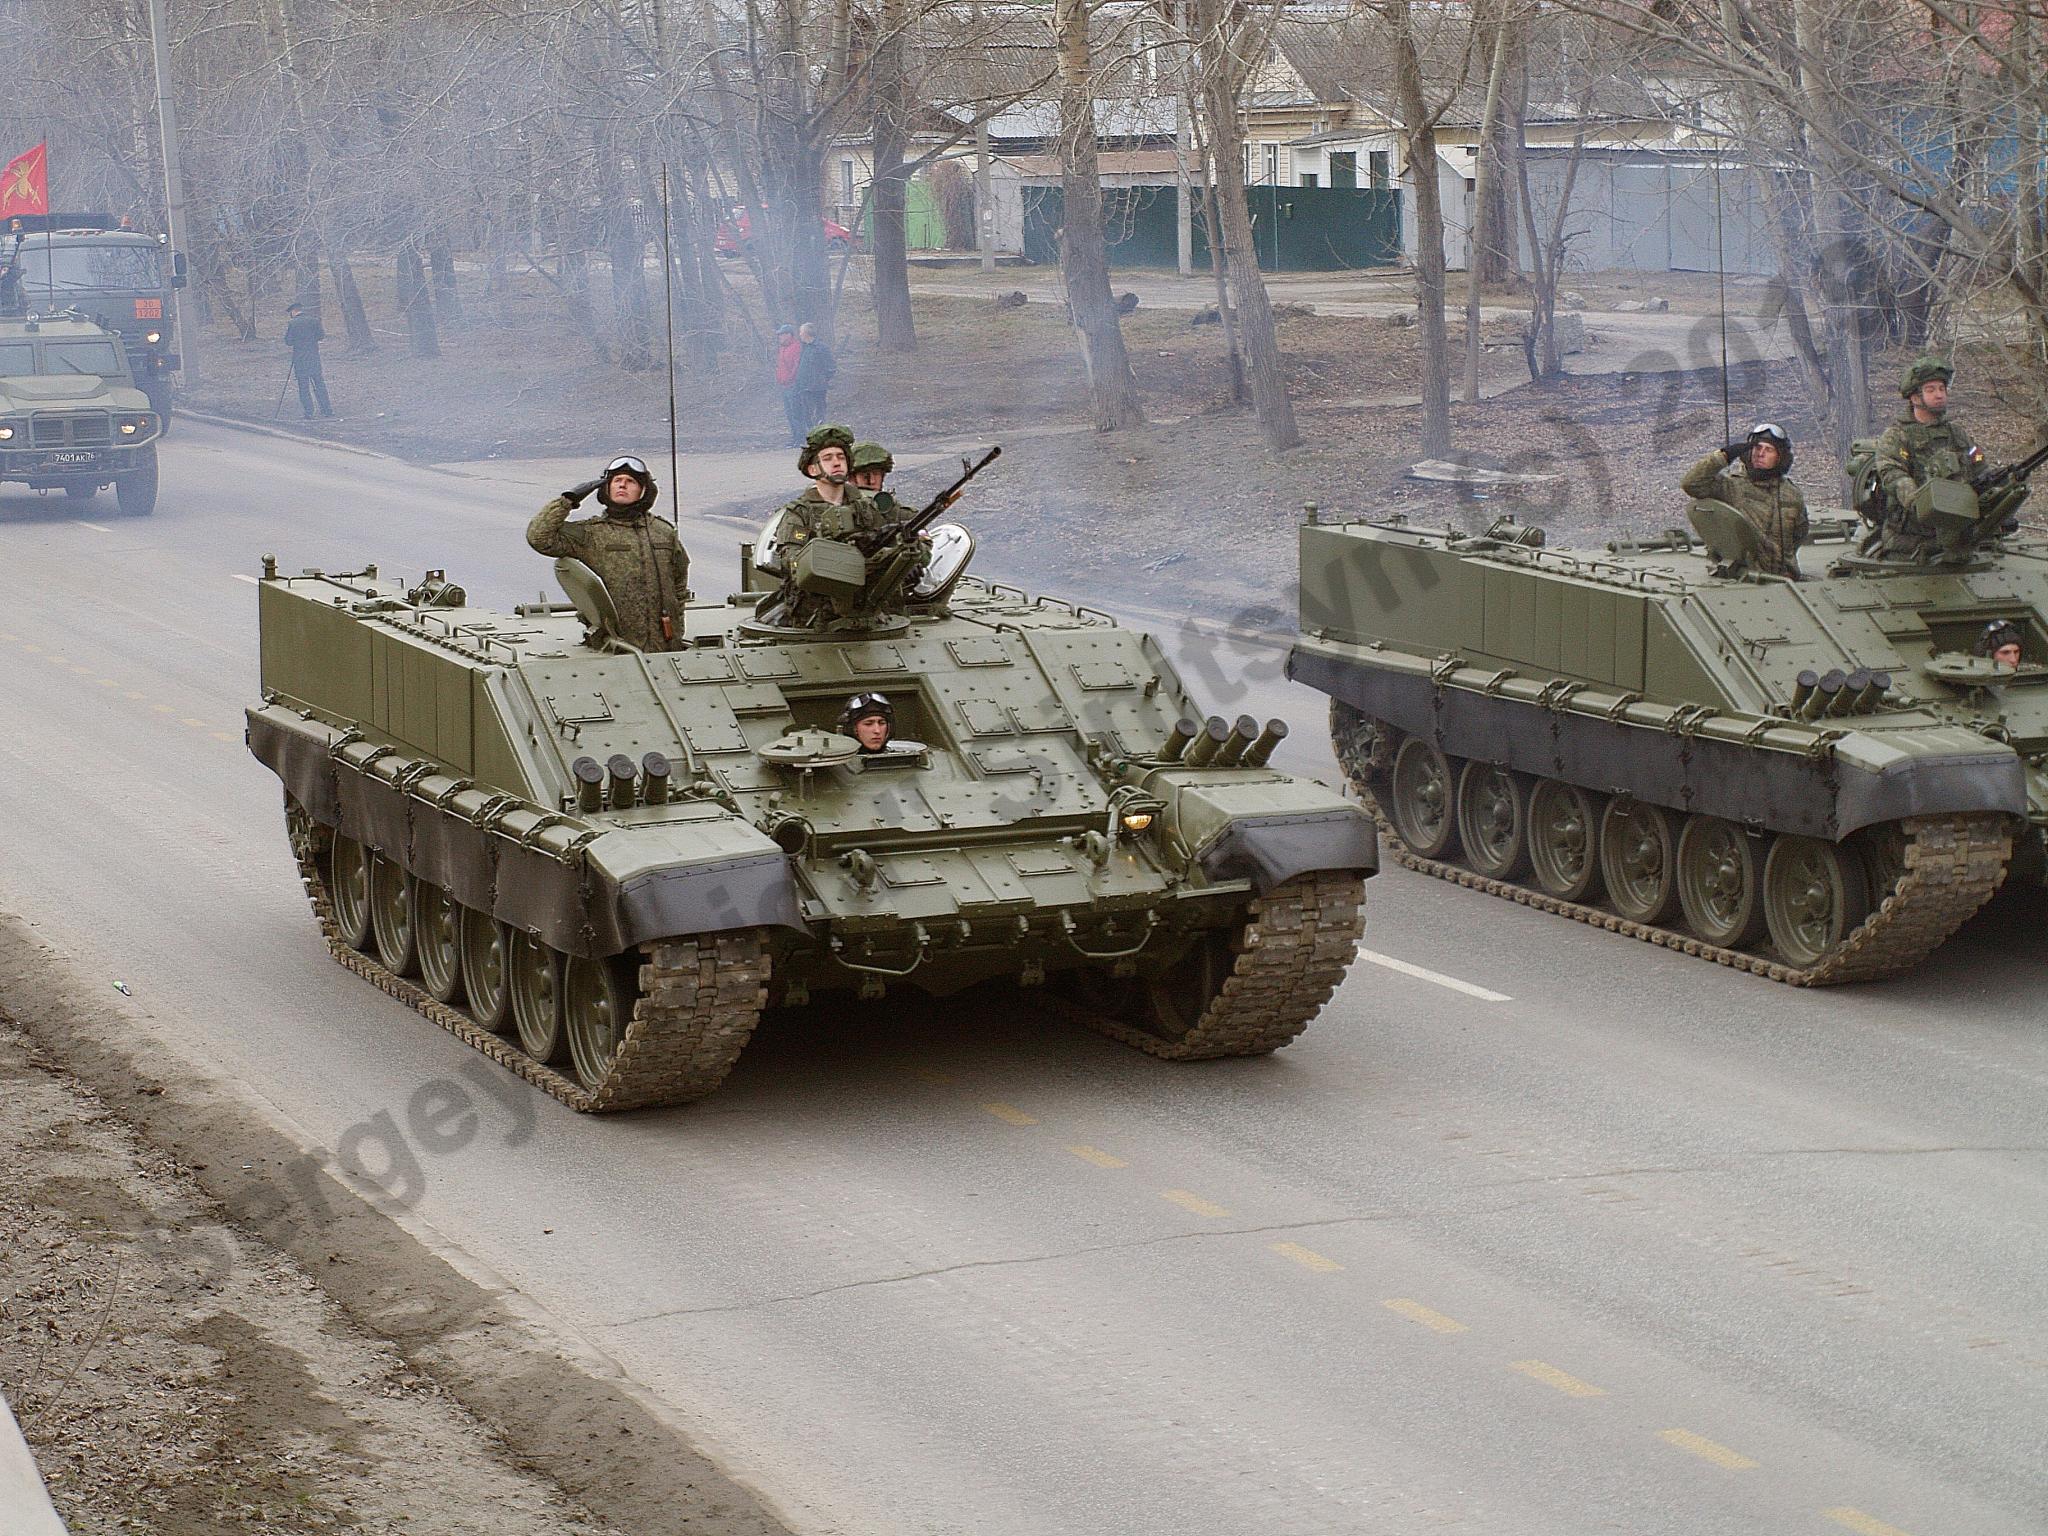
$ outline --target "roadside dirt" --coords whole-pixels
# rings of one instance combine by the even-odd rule
[[[638,1399],[500,1294],[466,1278],[330,1175],[328,1154],[299,1147],[199,1071],[173,1070],[146,1017],[120,998],[107,1003],[18,923],[0,918],[0,1379],[73,1536],[118,1532],[195,1536],[353,1531],[451,1536],[588,1536],[615,1529],[639,1536],[776,1536],[786,1528]]]
[[[11,1020],[0,1026],[0,1260],[0,1376],[70,1531],[190,1533],[409,1529],[421,1533],[473,1533],[479,1509],[491,1509],[494,1532],[587,1533],[608,1529],[519,1462],[495,1435],[384,1342],[350,1323],[302,1269],[229,1225],[178,1164],[140,1141],[110,1108],[40,1054]]]

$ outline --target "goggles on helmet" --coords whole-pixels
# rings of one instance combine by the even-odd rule
[[[605,472],[607,478],[622,471],[630,472],[644,479],[650,474],[645,462],[637,456],[621,455],[607,465]]]
[[[869,714],[879,714],[893,719],[893,708],[886,696],[879,693],[859,693],[849,699],[843,713],[844,718],[852,721]]]

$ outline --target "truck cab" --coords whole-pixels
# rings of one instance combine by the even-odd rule
[[[170,375],[182,366],[173,331],[174,309],[170,291],[184,285],[182,257],[168,256],[160,239],[122,226],[105,214],[57,214],[46,216],[19,215],[6,220],[4,245],[0,245],[0,267],[8,275],[0,288],[0,313],[12,318],[33,311],[73,310],[120,335],[130,360],[133,383],[149,396],[151,410],[166,424],[170,415]]]

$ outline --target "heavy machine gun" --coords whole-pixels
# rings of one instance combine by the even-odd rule
[[[970,482],[1002,454],[999,444],[976,461],[962,460],[962,473],[911,517],[870,533],[856,535],[853,542],[866,560],[867,582],[861,606],[875,609],[886,608],[923,567],[925,553],[918,541],[956,502]]]

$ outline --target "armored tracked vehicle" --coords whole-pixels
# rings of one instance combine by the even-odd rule
[[[1047,989],[1065,1012],[1158,1056],[1181,1059],[1266,1053],[1294,1039],[1326,1000],[1355,951],[1376,844],[1370,817],[1341,795],[1266,766],[1284,725],[1199,718],[1158,644],[1100,614],[962,576],[972,539],[954,525],[936,530],[911,591],[853,545],[815,538],[793,562],[793,586],[824,601],[816,624],[786,628],[760,592],[687,606],[682,648],[644,654],[617,640],[607,592],[584,565],[558,563],[571,603],[487,611],[438,573],[410,589],[375,570],[283,576],[268,560],[259,590],[263,703],[247,712],[250,750],[283,780],[291,843],[323,934],[339,961],[577,1109],[610,1110],[695,1100],[720,1084],[767,1007],[905,987],[942,995],[991,979]],[[893,703],[896,736],[874,753],[833,729],[850,695],[879,692]]]
[[[74,314],[0,319],[0,482],[22,483],[41,490],[59,489],[83,501],[111,483],[123,513],[146,516],[154,510],[158,489],[157,441],[163,422],[132,377],[124,344],[118,335]]]
[[[1406,866],[1794,985],[1887,978],[1914,967],[1994,893],[2013,862],[2038,880],[2048,801],[2048,544],[2008,537],[2016,498],[1949,483],[1909,514],[1926,524],[1924,539],[1862,538],[1855,518],[1819,519],[1800,582],[1753,572],[1750,525],[1724,503],[1694,503],[1691,528],[1590,553],[1549,550],[1540,531],[1503,519],[1479,537],[1424,531],[1394,519],[1302,526],[1300,631],[1289,674],[1330,695],[1334,752]],[[2024,637],[2017,669],[1975,653],[1988,627],[2004,620]]]

